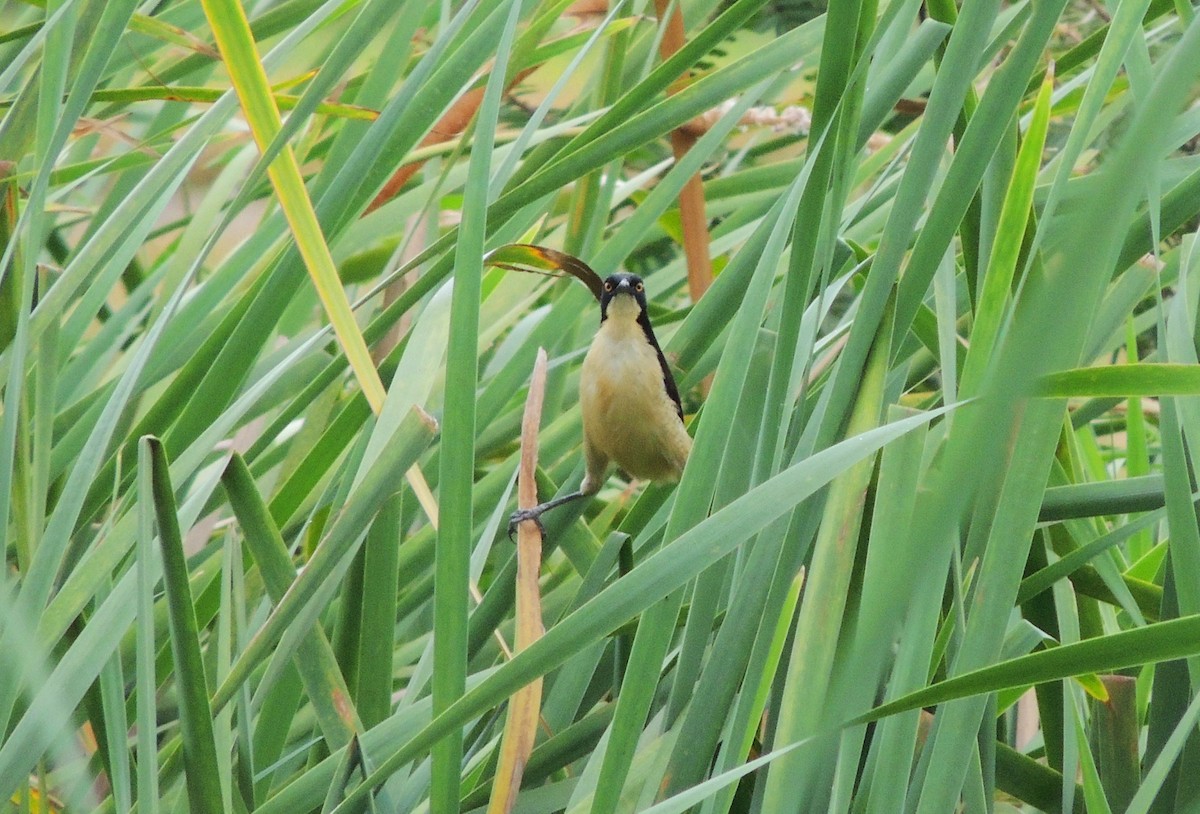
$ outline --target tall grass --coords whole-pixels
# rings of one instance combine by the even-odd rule
[[[1200,540],[1193,461],[1200,444],[1200,363],[1197,359],[1200,25],[1188,0],[830,3],[682,2],[683,42],[640,0],[584,11],[565,0],[492,2],[9,0],[0,3],[0,532],[6,566],[0,597],[0,805],[15,811],[435,811],[611,812],[1182,811],[1198,803]],[[549,514],[540,581],[543,638],[526,610],[515,654],[517,549],[506,540],[525,400],[539,347],[548,352],[537,478],[542,498],[576,487],[582,471],[577,371],[599,316],[584,286],[484,264],[487,251],[519,241],[575,252],[603,275],[624,267],[645,276],[652,317],[683,392],[695,448],[678,486],[630,484],[617,472],[595,499]],[[543,682],[536,739],[527,762],[507,726],[507,701],[535,679]],[[716,276],[693,303],[687,255],[707,243]],[[701,174],[704,217],[681,192]]]

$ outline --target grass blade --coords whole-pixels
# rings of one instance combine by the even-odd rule
[[[209,703],[207,684],[187,567],[167,458],[161,443],[152,436],[141,440],[151,467],[151,484],[162,554],[163,570],[171,627],[171,646],[175,668],[177,690],[180,700],[180,719],[189,803],[192,812],[222,812],[223,784],[229,781],[219,768],[213,729],[213,710]]]
[[[1108,673],[1131,667],[1186,657],[1200,653],[1200,615],[1161,622],[1095,639],[1037,652],[939,682],[878,707],[850,723],[868,723],[897,713],[1000,690],[1095,673]]]
[[[268,168],[268,172],[301,254],[334,330],[364,393],[375,412],[382,408],[385,391],[355,320],[305,186],[293,151],[286,144]],[[250,25],[238,0],[202,0],[204,9],[254,137],[261,150],[266,150],[282,126],[277,105],[255,47]]]
[[[476,427],[475,402],[478,377],[478,343],[481,288],[487,209],[491,194],[489,183],[492,144],[508,62],[522,5],[510,0],[508,19],[500,39],[497,54],[477,120],[475,149],[471,156],[464,196],[463,221],[456,249],[447,364],[446,404],[453,406],[445,416],[440,476],[441,491],[439,505],[443,521],[439,528],[434,570],[434,625],[440,632],[434,641],[433,709],[439,715],[461,697],[465,689],[468,585],[473,525],[472,510]],[[462,753],[462,734],[452,732],[433,750],[431,804],[434,809],[449,811],[459,808]]]
[[[258,566],[269,596],[275,602],[280,602],[297,577],[284,541],[257,489],[249,470],[240,455],[233,454],[222,476],[222,482],[234,513],[241,525],[247,545]],[[318,628],[308,633],[298,648],[296,665],[326,740],[335,748],[345,745],[361,726],[348,690],[324,632]]]
[[[1033,118],[1023,140],[1006,194],[981,289],[970,346],[963,372],[962,393],[966,396],[976,395],[987,361],[993,357],[1004,314],[1008,310],[1016,268],[1030,216],[1032,200],[1049,122],[1051,93],[1053,89],[1053,71],[1049,70],[1035,102]]]
[[[137,614],[136,625],[137,647],[136,663],[137,739],[137,797],[139,809],[147,814],[157,814],[159,805],[159,770],[156,744],[157,722],[156,692],[157,686],[154,661],[154,586],[157,581],[160,560],[155,556],[154,537],[155,506],[154,495],[153,461],[149,444],[140,444],[138,463],[139,520],[137,550]]]

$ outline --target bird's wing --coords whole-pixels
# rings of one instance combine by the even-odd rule
[[[668,363],[662,351],[656,346],[657,355],[662,372],[666,391],[668,395],[674,403],[678,415],[681,421],[683,417],[681,402],[677,386],[669,367]]]
[[[683,414],[679,392],[668,363],[655,336],[647,314],[644,309],[639,316],[638,322],[644,333],[647,340],[656,352],[663,378],[666,393],[673,402],[677,413],[682,423]]]

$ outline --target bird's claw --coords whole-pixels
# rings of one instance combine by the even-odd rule
[[[508,528],[508,536],[511,541],[515,542],[514,536],[520,523],[529,520],[534,521],[543,539],[546,535],[545,528],[540,518],[540,513],[530,509],[525,509],[513,512],[509,519]]]

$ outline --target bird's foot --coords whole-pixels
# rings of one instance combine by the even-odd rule
[[[510,516],[508,526],[508,534],[510,541],[516,542],[514,536],[520,523],[527,521],[533,521],[536,525],[542,537],[545,538],[546,534],[544,525],[540,519],[541,512],[534,508],[515,511]]]

